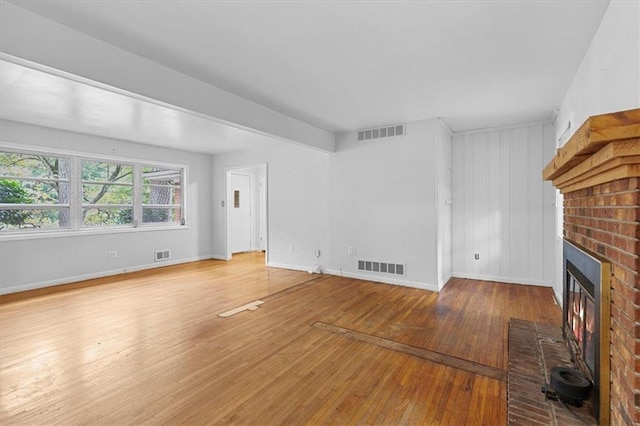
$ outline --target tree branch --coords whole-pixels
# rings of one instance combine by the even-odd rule
[[[98,193],[88,204],[95,204],[108,192],[109,186],[108,184],[103,184],[102,187]],[[118,164],[114,170],[111,174],[108,180],[108,182],[115,182],[118,178],[118,176],[122,168],[122,166]]]

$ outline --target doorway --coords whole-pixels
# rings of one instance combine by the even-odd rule
[[[227,221],[227,259],[231,259],[233,254],[254,251],[267,251],[268,246],[267,231],[267,168],[265,163],[259,165],[245,166],[227,169],[226,175],[227,207],[226,211]]]

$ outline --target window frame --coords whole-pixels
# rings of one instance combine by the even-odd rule
[[[189,166],[184,164],[153,161],[110,155],[104,155],[68,150],[55,149],[37,146],[10,143],[2,141],[0,145],[0,151],[19,154],[30,154],[55,157],[62,157],[70,159],[70,171],[68,180],[69,190],[69,203],[64,205],[58,204],[47,205],[33,204],[2,204],[1,207],[16,210],[20,210],[17,206],[27,209],[59,209],[68,206],[70,213],[70,228],[34,228],[6,229],[0,230],[0,240],[12,240],[111,233],[155,231],[160,230],[176,230],[189,229],[188,222],[189,215],[186,190],[188,184]],[[82,161],[117,163],[132,166],[133,219],[131,223],[127,224],[88,226],[83,224],[82,215],[82,209],[86,207],[83,198],[83,190]],[[142,171],[143,167],[158,167],[179,170],[181,174],[181,194],[179,208],[181,212],[181,221],[168,223],[156,222],[146,224],[142,222],[142,211],[143,207],[142,198]],[[19,178],[23,180],[39,180],[36,178]]]
[[[68,230],[72,228],[72,224],[71,220],[73,207],[72,198],[73,186],[71,178],[27,176],[0,176],[0,179],[4,179],[25,182],[58,183],[66,183],[69,199],[67,203],[59,203],[55,204],[51,203],[16,203],[0,204],[0,208],[4,209],[17,211],[26,210],[51,211],[58,211],[58,215],[64,209],[68,210],[70,222],[68,227],[63,228],[57,227],[48,228],[32,227],[26,227],[17,229],[5,230],[7,231],[0,230],[3,233],[23,233],[28,234],[36,232],[35,229],[40,230],[37,232],[56,232]],[[32,155],[40,155],[60,160],[65,159],[69,164],[69,170],[70,174],[73,167],[73,160],[70,155],[61,153],[42,152],[41,150],[16,150],[5,148],[5,144],[2,144],[0,151],[27,156]]]
[[[137,192],[139,195],[141,208],[139,212],[139,216],[135,219],[143,226],[166,226],[174,224],[177,222],[170,222],[166,223],[160,222],[144,222],[144,208],[151,209],[155,208],[166,209],[172,209],[179,208],[184,202],[184,185],[186,177],[185,170],[175,167],[160,166],[156,164],[146,163],[140,163],[138,168],[139,178],[135,181],[139,183],[140,187]],[[166,187],[165,185],[153,184],[145,184],[144,179],[144,167],[161,167],[178,171],[180,178],[180,204],[145,204],[143,199],[145,186],[151,187],[152,186]],[[184,216],[184,209],[182,206],[181,211],[181,222],[185,222],[186,220]]]
[[[136,184],[135,186],[136,174],[136,162],[110,159],[108,160],[84,155],[78,158],[78,171],[79,175],[78,180],[79,188],[78,204],[76,213],[78,220],[78,227],[84,229],[124,228],[128,227],[135,226]],[[130,166],[132,174],[131,183],[117,183],[97,181],[85,181],[83,177],[84,171],[83,161],[117,164],[125,166]],[[131,187],[132,196],[131,197],[131,204],[90,204],[84,202],[84,185],[102,185],[125,186]],[[132,219],[131,223],[125,224],[101,225],[86,225],[82,218],[84,209],[101,208],[132,208]]]

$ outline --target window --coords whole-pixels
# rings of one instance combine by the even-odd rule
[[[69,183],[70,163],[70,158],[35,154],[0,152],[0,229],[46,229],[67,228],[71,227],[70,218],[70,187]]]
[[[146,166],[142,168],[142,213],[143,223],[182,223],[181,205],[182,191],[181,192],[182,172],[180,169],[163,168],[150,166]]]
[[[133,166],[126,164],[86,160],[82,160],[82,226],[127,225],[133,223]]]
[[[186,224],[185,205],[183,190],[185,179],[185,167],[81,156],[1,148],[0,153],[0,232],[5,233],[23,234],[57,230],[107,229],[165,225],[181,226]]]

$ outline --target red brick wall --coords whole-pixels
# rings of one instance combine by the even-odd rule
[[[640,180],[636,178],[629,178],[565,194],[564,199],[564,234],[566,238],[583,246],[612,262],[611,299],[611,425],[640,423],[640,276],[638,275],[640,250]]]

